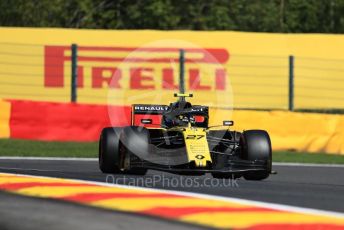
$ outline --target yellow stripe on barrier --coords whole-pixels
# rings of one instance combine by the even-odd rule
[[[11,106],[10,102],[0,100],[0,138],[6,138],[10,137],[10,120]]]
[[[308,113],[281,111],[261,111],[239,110],[234,110],[232,113],[227,110],[222,110],[210,109],[210,125],[222,124],[222,120],[234,119],[234,125],[232,129],[240,131],[251,129],[260,129],[267,130],[271,136],[273,150],[292,150],[310,152],[323,152],[337,154],[344,154],[344,115]]]
[[[191,193],[186,193],[148,189],[118,185],[64,179],[28,176],[29,175],[19,175],[4,173],[0,173],[0,189],[14,193],[27,196],[51,198],[84,204],[106,209],[129,212],[163,218],[211,227],[220,228],[269,229],[283,228],[302,229],[312,229],[316,228],[337,229],[344,228],[344,216],[334,213],[323,212],[315,210],[305,210],[300,208],[284,207],[276,205],[271,205],[267,203],[260,203],[243,200],[200,195]]]

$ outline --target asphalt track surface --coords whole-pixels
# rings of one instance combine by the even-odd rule
[[[163,172],[149,170],[146,176],[122,175],[110,175],[102,174],[99,170],[97,161],[42,160],[0,159],[0,172],[4,172],[45,176],[64,178],[78,179],[92,181],[115,183],[150,187],[171,190],[184,191],[238,198],[281,204],[339,212],[344,212],[344,167],[318,166],[297,166],[291,165],[287,166],[275,165],[273,167],[278,173],[263,181],[247,181],[243,179],[233,180],[212,180],[211,175],[199,176],[181,176]]]

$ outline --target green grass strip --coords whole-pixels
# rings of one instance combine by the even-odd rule
[[[273,153],[273,162],[285,162],[306,163],[310,163],[329,164],[344,164],[344,155],[333,154],[317,153],[294,152],[285,151],[277,151]]]
[[[98,157],[98,142],[90,142],[85,143],[77,142],[55,142],[33,141],[26,140],[6,139],[0,139],[0,156],[23,156],[46,157]]]

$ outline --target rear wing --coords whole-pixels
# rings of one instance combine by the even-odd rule
[[[133,105],[132,106],[132,110],[131,119],[132,117],[131,124],[134,126],[152,126],[156,127],[156,126],[161,124],[161,121],[163,113],[167,111],[170,107],[166,105],[162,105],[142,104],[135,104]]]
[[[195,118],[196,122],[196,126],[201,127],[207,128],[209,123],[209,108],[208,106],[194,105],[193,105],[191,109],[191,113]]]
[[[193,115],[205,115],[209,116],[209,108],[208,106],[194,105],[193,105],[191,109]]]
[[[140,104],[132,104],[131,125],[135,126],[156,127],[162,124],[162,118],[163,114],[169,110],[171,106],[165,105]],[[209,106],[193,105],[190,113],[195,116],[197,125],[201,127],[208,127]]]

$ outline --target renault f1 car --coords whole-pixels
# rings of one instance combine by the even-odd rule
[[[246,180],[261,180],[267,178],[271,172],[271,143],[268,133],[263,130],[248,130],[240,132],[228,128],[233,125],[233,121],[224,121],[219,127],[209,127],[209,110],[208,106],[193,105],[184,98],[193,94],[174,94],[180,99],[169,105],[150,105],[138,104],[132,105],[131,126],[123,127],[107,127],[102,130],[99,142],[99,168],[104,173],[112,173],[144,175],[148,169],[159,170],[185,175],[201,175],[209,172],[216,178],[235,178],[243,176]]]

